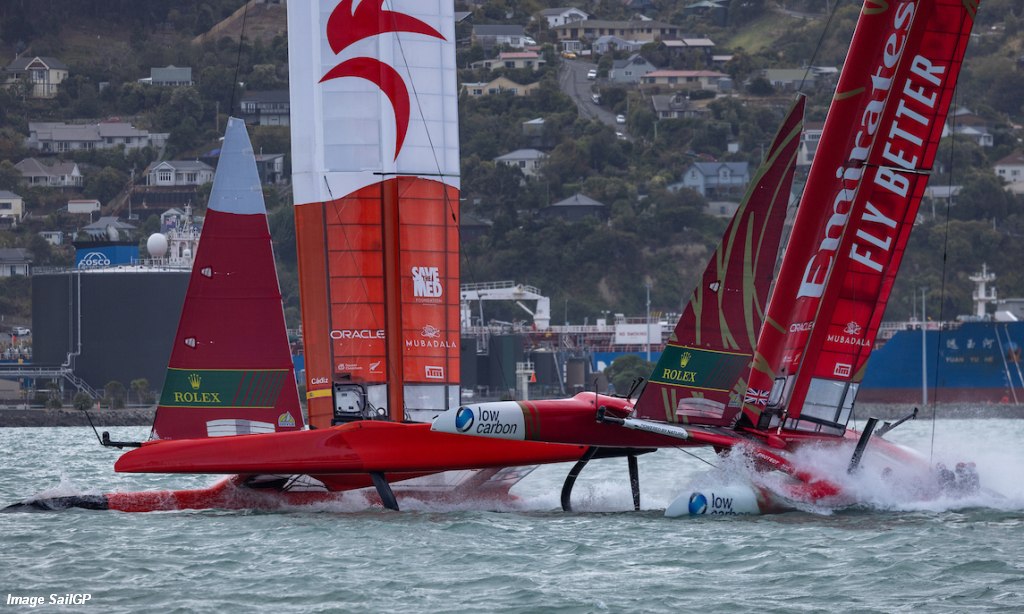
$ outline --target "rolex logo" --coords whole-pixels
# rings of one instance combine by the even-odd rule
[[[690,352],[684,352],[680,359],[680,368],[685,368],[692,357]]]
[[[191,373],[188,377],[189,384],[193,390],[199,390],[201,385],[201,381],[202,379],[200,375],[196,373]]]

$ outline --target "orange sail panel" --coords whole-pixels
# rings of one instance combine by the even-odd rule
[[[153,427],[153,437],[161,439],[197,438],[299,429],[303,426],[262,191],[251,146],[242,121],[231,117],[229,122],[168,368],[168,372]]]
[[[787,116],[776,136],[746,195],[707,266],[657,365],[636,405],[638,417],[673,422],[698,422],[702,424],[730,424],[739,411],[758,333],[762,325],[787,211],[803,122],[804,98],[800,97]]]

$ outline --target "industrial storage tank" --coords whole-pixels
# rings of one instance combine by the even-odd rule
[[[154,392],[162,389],[173,339],[176,331],[190,275],[189,269],[142,269],[138,267],[121,268],[34,273],[32,283],[33,361],[38,366],[60,366],[73,354],[74,373],[99,391],[109,382],[116,380],[128,387],[133,379],[146,378]]]

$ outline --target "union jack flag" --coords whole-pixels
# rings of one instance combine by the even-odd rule
[[[769,398],[769,391],[750,388],[748,388],[744,397],[744,403],[747,404],[766,406]]]

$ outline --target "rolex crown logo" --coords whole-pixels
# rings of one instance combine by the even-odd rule
[[[680,367],[685,368],[690,360],[691,356],[691,352],[684,352],[680,359]]]
[[[189,384],[193,390],[199,390],[201,385],[201,381],[202,379],[200,375],[196,373],[191,373],[188,377]]]

